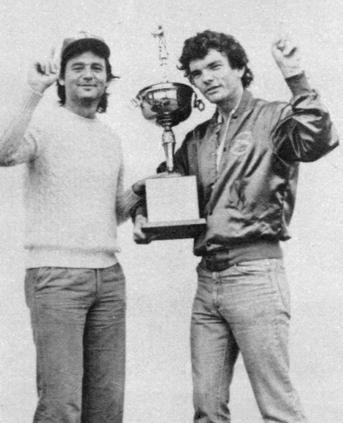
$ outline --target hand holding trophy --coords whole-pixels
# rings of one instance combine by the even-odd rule
[[[196,178],[195,176],[180,176],[174,173],[174,162],[175,136],[172,127],[187,119],[192,111],[192,98],[194,97],[193,107],[203,110],[204,106],[203,102],[197,99],[196,94],[191,86],[185,84],[169,82],[165,70],[162,82],[146,87],[139,92],[133,102],[136,106],[140,106],[144,118],[163,128],[162,143],[165,153],[167,171],[171,177],[155,179],[147,179],[146,184],[146,190],[148,221],[142,229],[147,235],[152,236],[154,240],[189,238],[193,237],[206,226],[206,219],[199,219],[199,211]],[[159,38],[159,47],[161,67],[166,69],[168,55],[163,30],[160,25],[156,34],[152,34]]]

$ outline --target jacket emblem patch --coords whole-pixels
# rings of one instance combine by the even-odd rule
[[[237,135],[237,137],[233,140],[234,142],[232,147],[230,151],[231,154],[236,155],[241,155],[245,154],[248,149],[249,146],[252,142],[252,134],[250,131],[246,131]]]

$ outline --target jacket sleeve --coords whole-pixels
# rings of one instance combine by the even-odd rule
[[[338,136],[332,122],[328,111],[321,103],[319,94],[315,90],[311,89],[304,74],[300,74],[292,77],[286,80],[293,94],[292,101],[288,104],[279,104],[277,123],[273,132],[272,136],[275,152],[280,158],[288,162],[300,161],[307,162],[315,161],[331,151],[339,144]]]
[[[16,95],[13,99],[14,104],[10,104],[3,108],[3,112],[0,119],[0,166],[11,166],[30,161],[37,155],[38,145],[39,130],[32,125],[28,128],[37,105],[42,97],[40,93],[35,92],[28,85],[23,92]]]

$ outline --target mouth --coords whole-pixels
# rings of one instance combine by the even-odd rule
[[[219,87],[220,86],[214,86],[209,88],[208,88],[205,93],[208,94],[214,93]]]

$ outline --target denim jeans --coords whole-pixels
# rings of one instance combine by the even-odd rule
[[[195,412],[194,423],[209,423],[230,422],[229,399],[230,385],[232,381],[235,363],[240,351],[261,415],[266,423],[302,423],[306,422],[298,396],[289,378],[289,365],[288,346],[290,311],[290,294],[282,259],[263,259],[240,263],[220,272],[211,272],[198,265],[198,287],[193,306],[191,326],[191,345]]]
[[[37,385],[39,399],[34,418],[34,423],[121,423],[123,415],[125,364],[125,314],[126,310],[125,279],[120,264],[104,269],[84,269],[45,267],[28,269],[25,277],[26,301],[30,310],[33,333],[37,356]]]

